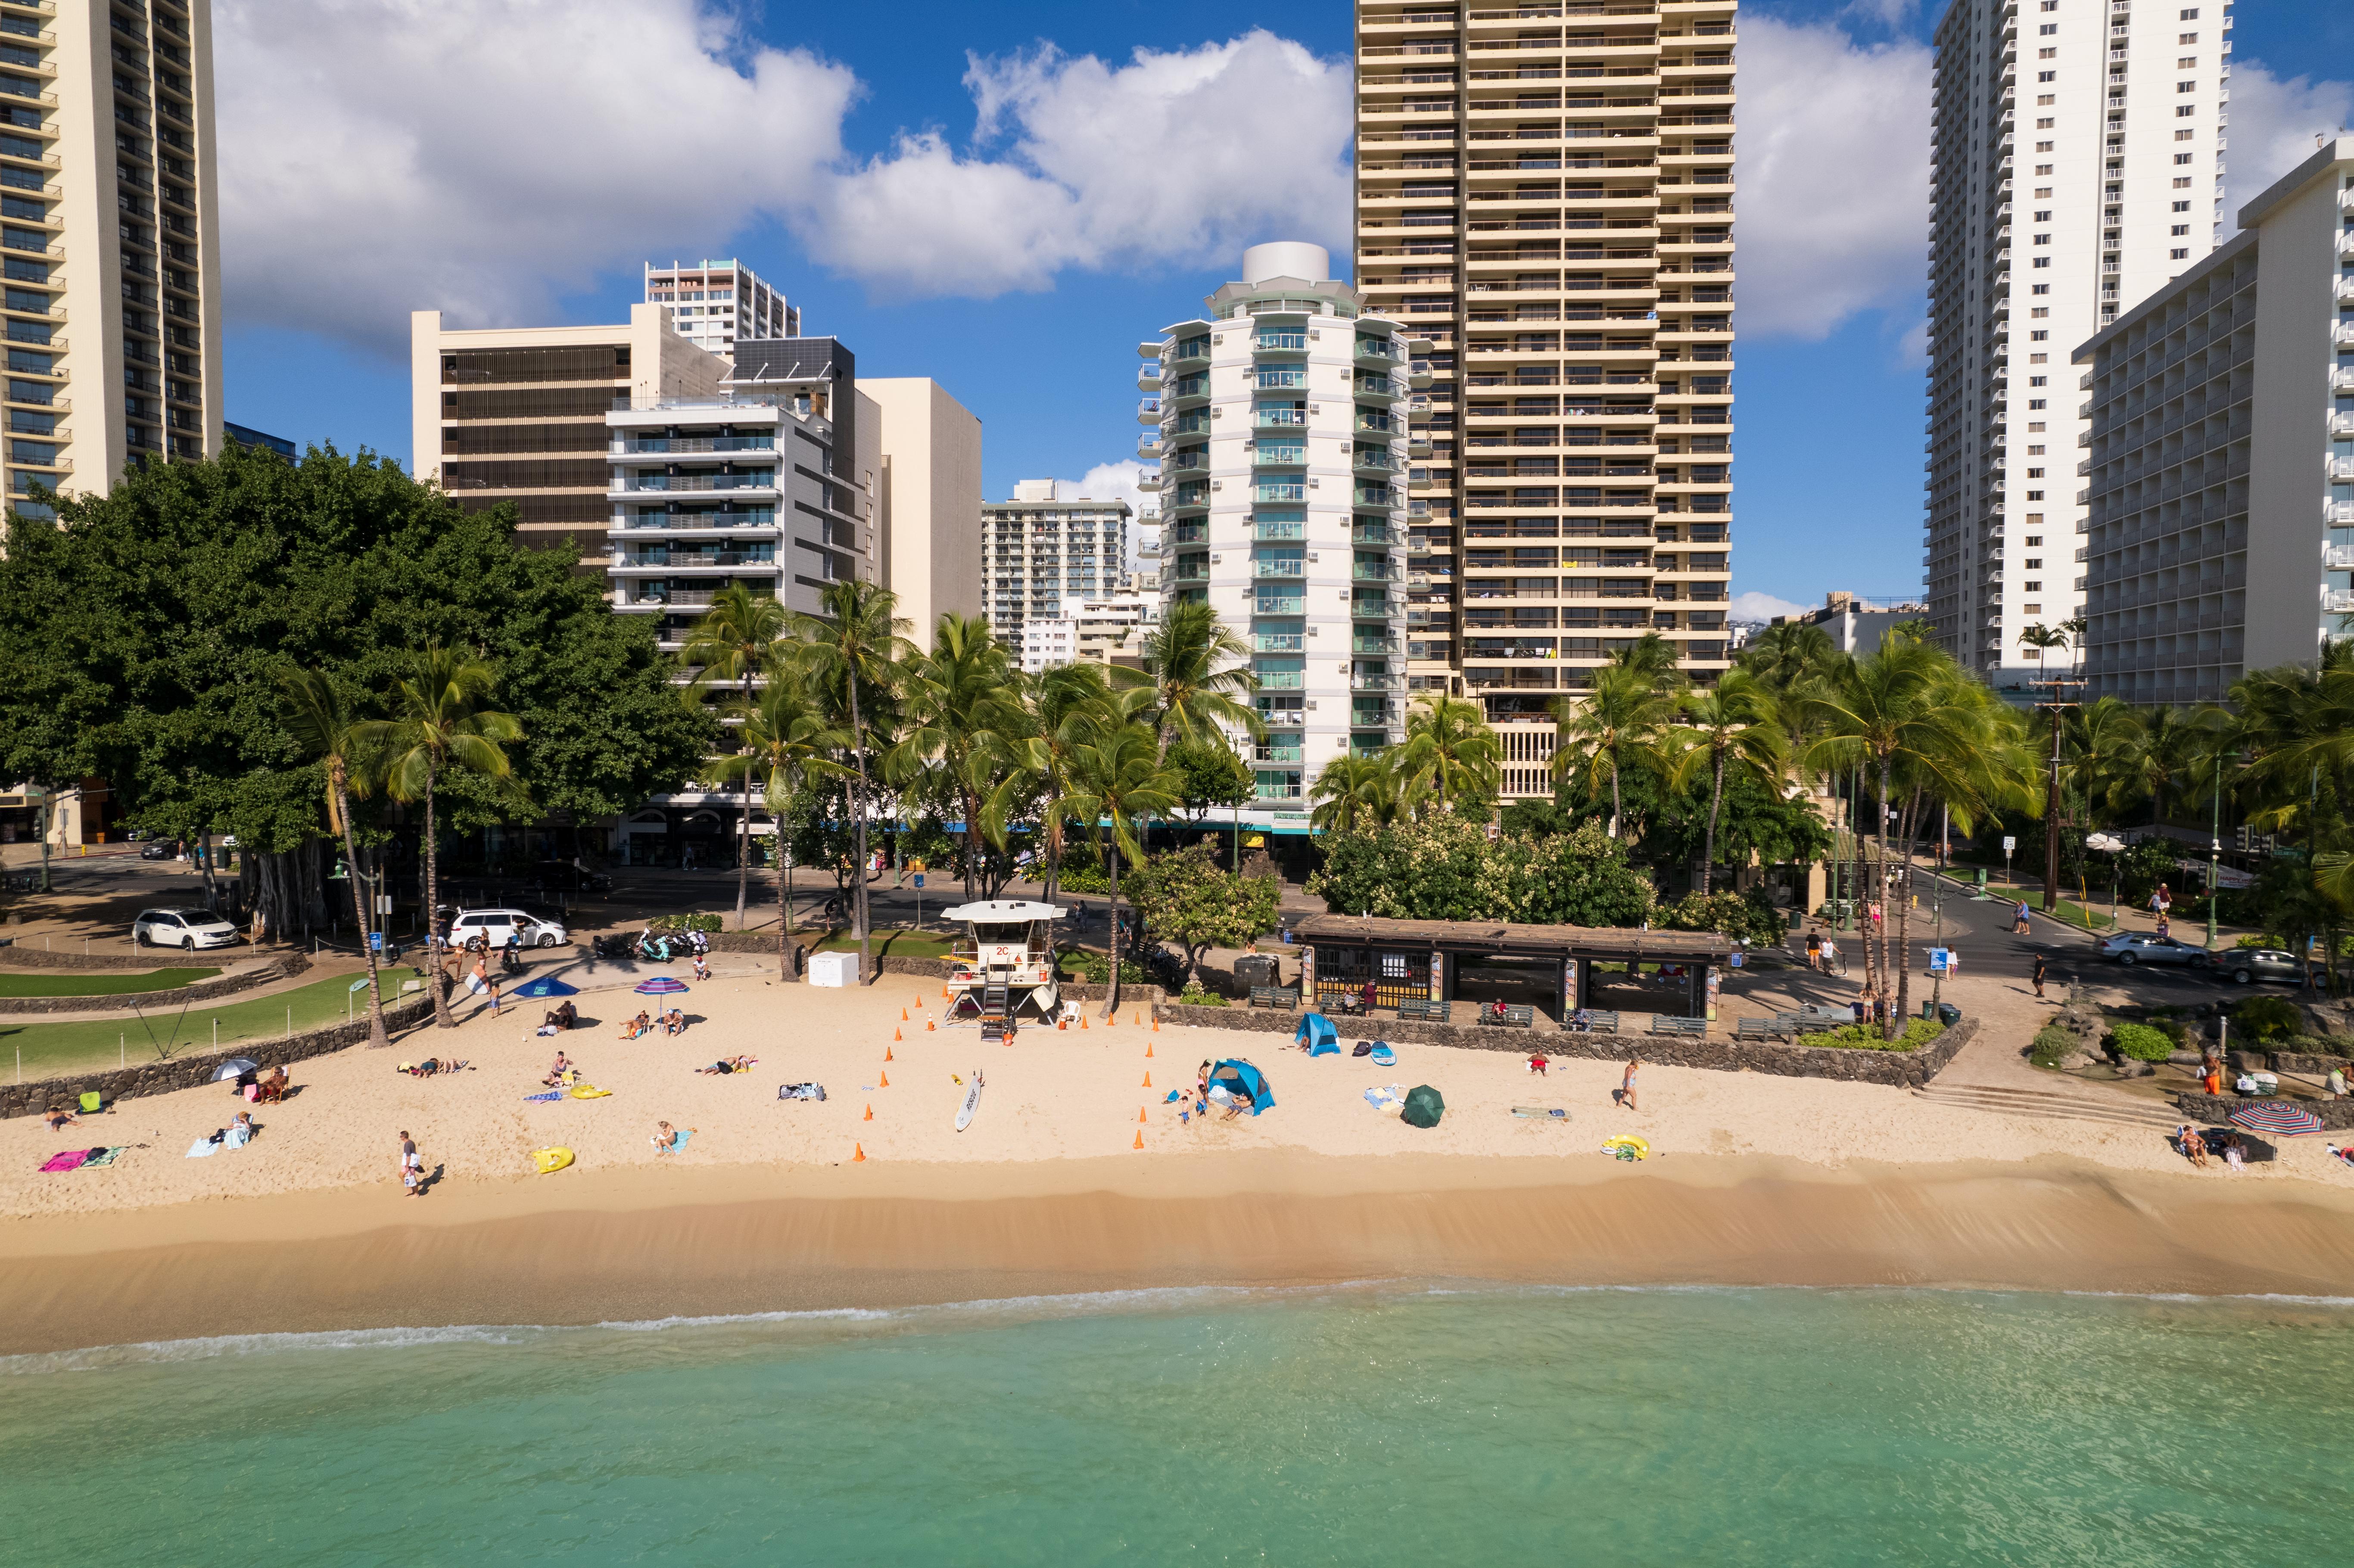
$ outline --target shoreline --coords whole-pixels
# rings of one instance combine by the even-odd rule
[[[1643,1167],[1439,1154],[1338,1158],[1270,1150],[1137,1164],[1105,1158],[994,1165],[799,1165],[588,1172],[560,1187],[525,1178],[406,1201],[377,1186],[17,1220],[0,1226],[0,1356],[224,1336],[468,1325],[563,1326],[1202,1287],[1330,1286],[1365,1280],[1480,1280],[1510,1285],[1909,1287],[2166,1295],[2354,1297],[2354,1193],[2300,1180],[2218,1184],[2052,1155],[2029,1160],[1825,1167],[1772,1155],[1683,1155]]]

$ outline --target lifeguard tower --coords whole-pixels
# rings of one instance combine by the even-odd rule
[[[952,946],[949,957],[956,969],[947,982],[951,994],[949,1019],[978,1018],[986,1040],[1009,1036],[1021,1012],[1029,1008],[1041,1019],[1052,1018],[1059,1001],[1053,927],[1066,911],[1045,903],[994,900],[962,905],[945,911],[945,918],[967,924],[970,936]]]

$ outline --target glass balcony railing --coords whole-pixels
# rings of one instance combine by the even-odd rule
[[[1306,639],[1303,633],[1286,632],[1282,633],[1260,632],[1254,635],[1251,644],[1256,652],[1304,652]]]
[[[1304,428],[1307,422],[1307,416],[1304,409],[1259,409],[1255,413],[1254,427],[1260,429]]]
[[[1251,384],[1257,389],[1304,389],[1307,385],[1307,375],[1305,369],[1262,367],[1255,371]]]
[[[1306,524],[1296,521],[1261,521],[1255,525],[1253,537],[1255,541],[1263,543],[1304,540]]]
[[[1306,332],[1277,332],[1262,331],[1254,335],[1253,349],[1259,352],[1277,351],[1303,351],[1309,346]]]
[[[1262,443],[1254,450],[1252,460],[1254,466],[1304,466],[1308,460],[1305,447],[1286,445],[1278,446]]]
[[[1305,577],[1305,559],[1298,556],[1280,556],[1256,560],[1253,564],[1255,577],[1261,578],[1300,578]]]
[[[1262,594],[1254,601],[1253,613],[1258,616],[1298,616],[1305,613],[1305,595],[1274,596]]]
[[[1267,691],[1299,690],[1304,687],[1306,674],[1299,670],[1262,673],[1256,677],[1257,687]]]
[[[774,471],[758,471],[739,474],[642,474],[625,473],[614,475],[610,488],[617,491],[693,492],[777,488]]]
[[[1261,503],[1291,502],[1304,502],[1307,498],[1307,486],[1303,483],[1272,483],[1263,482],[1254,486],[1253,500]]]
[[[1397,345],[1393,340],[1382,337],[1358,336],[1355,342],[1355,355],[1362,360],[1380,360],[1397,362],[1402,356]]]
[[[722,452],[746,450],[771,451],[775,450],[775,437],[769,435],[739,435],[734,436],[656,437],[623,438],[613,442],[610,450],[616,454],[705,452]]]

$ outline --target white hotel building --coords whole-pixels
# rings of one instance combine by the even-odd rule
[[[1405,344],[1398,323],[1368,313],[1357,290],[1330,278],[1329,254],[1320,246],[1288,242],[1252,246],[1243,256],[1243,277],[1206,299],[1204,314],[1174,323],[1141,344],[1140,421],[1156,428],[1139,447],[1162,468],[1144,484],[1161,493],[1162,590],[1165,602],[1204,601],[1249,641],[1267,738],[1254,754],[1261,823],[1280,830],[1305,831],[1308,790],[1320,768],[1337,756],[1372,752],[1402,738],[1405,689],[1404,571]]]
[[[2018,640],[2026,626],[2057,627],[2084,612],[2085,503],[2076,496],[2079,446],[2088,429],[2069,367],[2072,350],[2213,249],[2219,232],[2232,23],[2230,0],[1953,0],[1936,32],[1930,270],[1930,348],[1925,573],[1932,618],[1944,646],[1999,685],[2026,685],[2036,662]]]

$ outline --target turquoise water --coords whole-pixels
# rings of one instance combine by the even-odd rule
[[[0,1361],[0,1557],[22,1563],[429,1564],[488,1562],[895,1563],[1703,1562],[1716,1564],[2317,1563],[2347,1560],[2354,1505],[2344,1432],[2354,1374],[2354,1309],[2338,1303],[1785,1290],[1435,1290],[1373,1286],[1313,1293],[1171,1292],[860,1314],[560,1330],[463,1330],[222,1340]]]

